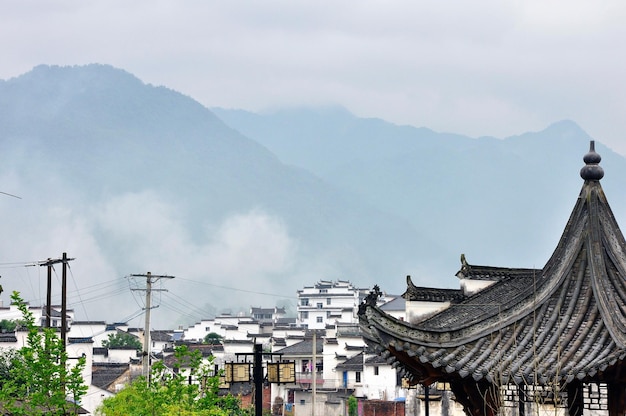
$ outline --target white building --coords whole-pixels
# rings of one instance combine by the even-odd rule
[[[364,289],[353,286],[350,282],[338,280],[339,281],[320,281],[312,286],[307,286],[297,291],[298,302],[297,309],[297,324],[309,329],[324,329],[327,324],[334,324],[337,322],[357,322],[356,314],[358,306],[369,292],[369,289]]]

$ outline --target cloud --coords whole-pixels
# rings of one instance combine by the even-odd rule
[[[0,216],[12,219],[5,227],[5,238],[0,241],[3,294],[5,301],[13,290],[20,291],[32,305],[43,305],[46,294],[46,269],[35,264],[50,258],[60,258],[64,251],[74,260],[69,263],[68,298],[78,319],[117,321],[142,313],[145,292],[130,289],[145,289],[145,280],[128,278],[132,274],[172,275],[176,278],[155,284],[154,304],[163,308],[153,313],[154,325],[163,326],[192,322],[223,308],[247,309],[251,305],[271,307],[281,298],[295,297],[296,286],[282,287],[273,284],[277,277],[290,274],[298,254],[297,243],[290,237],[286,225],[279,219],[259,210],[235,213],[218,223],[204,227],[203,238],[194,239],[179,206],[150,191],[111,196],[103,203],[73,203],[72,193],[65,190],[61,196],[45,190],[45,183],[37,200],[0,198]],[[55,266],[53,289],[53,303],[60,304],[60,278],[62,268],[60,264]],[[10,173],[0,178],[6,189],[18,193],[20,179]],[[266,292],[280,296],[265,296]]]
[[[150,191],[115,196],[94,214],[96,230],[106,238],[110,256],[120,259],[118,266],[125,265],[128,274],[144,274],[149,271],[155,275],[170,275],[176,277],[170,282],[160,282],[172,295],[168,301],[177,303],[176,298],[186,305],[172,305],[179,313],[199,319],[198,313],[207,305],[217,308],[247,308],[252,304],[251,299],[264,306],[274,306],[277,297],[258,297],[262,293],[278,293],[288,297],[295,296],[295,288],[276,287],[272,282],[273,277],[290,272],[297,254],[297,244],[290,238],[287,228],[281,220],[259,210],[233,214],[219,223],[205,228],[203,238],[194,239],[181,214],[181,209]]]
[[[0,45],[6,56],[0,77],[11,78],[41,63],[62,64],[107,63],[130,71],[145,81],[184,92],[209,107],[218,106],[260,110],[282,106],[337,103],[361,116],[385,118],[389,121],[476,136],[491,135],[501,137],[540,129],[560,119],[573,119],[597,139],[626,154],[626,146],[621,139],[626,129],[624,87],[621,79],[626,63],[619,51],[626,32],[622,23],[626,14],[626,4],[615,1],[532,1],[513,3],[488,0],[470,3],[460,1],[442,2],[299,2],[273,1],[258,3],[231,1],[148,2],[139,0],[131,3],[120,1],[80,3],[60,2],[44,5],[30,1],[0,4]],[[503,107],[492,118],[494,104]]]

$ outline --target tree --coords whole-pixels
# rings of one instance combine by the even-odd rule
[[[348,399],[348,415],[351,416],[357,416],[358,410],[358,401],[355,396],[351,395]]]
[[[0,321],[0,330],[3,334],[4,333],[14,332],[18,326],[18,321],[15,320],[11,320],[3,319],[1,320]]]
[[[219,396],[219,380],[220,374],[212,374],[213,356],[205,363],[199,350],[190,351],[187,346],[180,346],[175,348],[175,361],[173,368],[169,368],[161,361],[154,364],[148,381],[144,377],[140,377],[120,391],[116,396],[105,399],[96,414],[107,416],[124,416],[128,415],[141,416],[163,415],[214,416],[230,416],[249,415],[248,410],[241,408],[239,399],[231,395]]]
[[[87,387],[84,383],[82,372],[85,366],[85,357],[78,358],[77,364],[73,366],[67,366],[68,358],[63,341],[58,337],[54,329],[48,328],[41,329],[35,325],[35,320],[27,305],[21,298],[18,292],[13,292],[11,299],[23,316],[23,323],[27,331],[26,345],[19,350],[15,350],[2,358],[7,374],[7,378],[3,380],[0,392],[0,399],[5,413],[15,415],[63,415],[76,414],[78,409],[74,403],[78,403],[87,391]]]
[[[108,339],[102,342],[103,347],[107,348],[124,347],[130,347],[135,349],[139,351],[142,349],[142,345],[138,338],[126,332],[118,331],[117,333],[108,335]]]
[[[223,337],[220,335],[214,332],[209,332],[204,338],[204,343],[214,345],[221,344]]]

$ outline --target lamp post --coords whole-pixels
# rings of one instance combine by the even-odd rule
[[[246,357],[253,356],[252,380],[254,387],[254,398],[255,416],[262,416],[263,412],[263,385],[265,378],[263,372],[263,355],[276,356],[282,357],[282,353],[263,353],[261,344],[254,343],[253,353],[236,353],[236,357]],[[279,359],[279,363],[267,363],[268,371],[268,376],[267,378],[270,383],[295,383],[295,361],[283,362]],[[245,362],[225,363],[225,375],[227,383],[246,382],[250,382],[250,363],[246,361]]]

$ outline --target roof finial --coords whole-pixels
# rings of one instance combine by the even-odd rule
[[[601,160],[601,156],[595,152],[595,141],[591,140],[590,143],[590,151],[582,158],[586,165],[581,169],[580,173],[581,177],[585,180],[600,180],[604,175],[603,168],[598,165]]]

